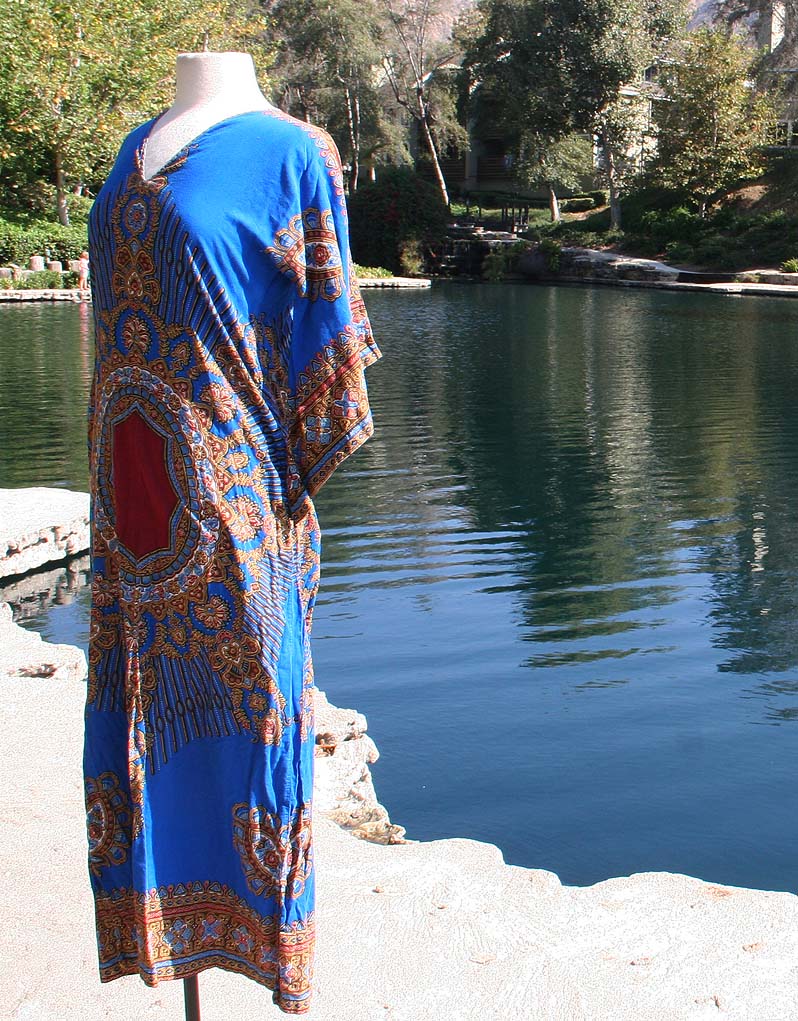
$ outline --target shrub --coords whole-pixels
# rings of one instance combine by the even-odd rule
[[[695,250],[691,244],[684,242],[673,242],[666,247],[665,252],[666,258],[676,263],[683,262],[691,263],[695,261]]]
[[[595,203],[592,197],[574,197],[563,199],[560,204],[562,209],[571,212],[581,212],[586,211],[595,207]]]
[[[504,245],[490,250],[485,256],[482,262],[481,271],[485,280],[494,283],[501,281],[507,272],[507,259],[504,250]]]
[[[550,237],[542,239],[539,245],[539,250],[545,257],[547,269],[551,272],[557,272],[560,267],[562,245],[557,239]]]
[[[649,237],[662,246],[672,242],[686,242],[695,243],[706,229],[706,222],[695,213],[682,205],[668,210],[652,210],[643,214],[640,220],[640,229],[643,234]]]
[[[798,273],[798,258],[792,257],[783,262],[780,267],[781,271],[785,273]]]
[[[648,213],[654,211],[660,212],[672,209],[676,207],[689,207],[692,199],[684,193],[660,187],[644,187],[621,198],[622,220],[624,229],[631,232],[636,232],[640,229],[643,217]]]
[[[87,247],[87,232],[85,224],[75,224],[68,227],[45,221],[34,221],[22,224],[0,218],[0,264],[14,263],[26,267],[31,255],[41,255],[60,260],[65,263],[71,259],[78,259],[80,252]]]
[[[437,189],[408,168],[391,168],[383,171],[377,181],[360,187],[349,202],[352,250],[356,259],[367,265],[383,266],[395,273],[413,274],[423,272],[424,258],[430,246],[444,240],[447,223],[447,210]]]
[[[50,289],[60,289],[64,286],[62,274],[56,271],[45,270],[31,273],[16,284],[18,288],[27,290]]]
[[[389,270],[382,267],[364,266],[355,264],[354,269],[355,273],[358,278],[388,278],[393,275]]]
[[[728,242],[723,236],[712,234],[703,239],[695,248],[695,261],[702,265],[713,266],[723,269],[730,269],[735,267],[738,261],[730,250]]]
[[[608,194],[606,190],[596,190],[587,194],[592,199],[594,207],[602,207],[608,205]]]
[[[587,231],[596,232],[607,230],[610,228],[610,213],[609,209],[605,209],[591,214],[580,221],[580,228]]]
[[[528,241],[518,241],[511,244],[502,244],[492,247],[482,261],[482,276],[490,282],[499,282],[508,274],[516,271],[519,257],[529,251],[531,246]]]

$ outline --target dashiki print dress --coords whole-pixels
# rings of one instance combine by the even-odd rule
[[[319,578],[320,535],[312,498],[334,470],[373,432],[363,370],[379,357],[351,264],[340,160],[327,134],[272,109],[236,115],[207,129],[150,179],[143,178],[143,155],[152,120],[129,134],[91,212],[90,235],[96,362],[89,413],[93,587],[84,761],[90,873],[94,893],[101,981],[137,973],[149,986],[216,966],[248,976],[274,990],[273,999],[286,1013],[304,1013],[309,1007],[314,938],[314,874],[311,829],[314,735],[309,625]]]

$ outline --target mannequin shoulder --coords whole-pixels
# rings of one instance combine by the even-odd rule
[[[260,131],[276,148],[275,154],[279,153],[286,157],[293,157],[305,163],[311,162],[319,156],[331,153],[337,157],[336,145],[326,130],[311,123],[294,117],[276,108],[271,108],[263,112],[264,116],[260,124]]]

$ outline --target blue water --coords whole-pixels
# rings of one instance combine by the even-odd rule
[[[792,804],[798,738],[798,403],[798,302],[664,292],[450,284],[426,292],[366,293],[384,359],[368,372],[377,434],[326,487],[317,502],[324,533],[322,593],[313,628],[317,682],[335,703],[364,711],[383,757],[373,770],[380,798],[413,838],[467,836],[498,843],[509,862],[553,870],[567,883],[585,884],[638,871],[670,870],[720,882],[770,889],[798,889],[798,816]],[[87,374],[87,324],[73,306],[63,309],[0,309],[0,485],[52,484],[86,488],[82,420]],[[52,640],[85,642],[86,590],[75,601],[32,619]],[[17,414],[20,372],[27,381],[27,410]],[[44,370],[29,371],[31,343]]]

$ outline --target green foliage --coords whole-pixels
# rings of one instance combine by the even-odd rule
[[[75,288],[78,284],[78,275],[70,271],[60,273],[56,271],[45,270],[28,273],[19,280],[6,277],[0,277],[0,289],[7,290],[42,290]]]
[[[477,134],[490,138],[499,131],[515,142],[520,156],[530,135],[547,147],[580,132],[597,138],[603,172],[610,190],[613,225],[620,225],[619,198],[638,172],[648,99],[644,71],[655,63],[684,17],[683,0],[482,0],[482,15],[464,59],[463,89]]]
[[[515,166],[515,173],[519,180],[528,186],[550,188],[554,193],[579,187],[593,172],[593,152],[592,141],[587,136],[572,133],[558,140],[552,140],[536,134],[524,133],[519,146],[519,156]]]
[[[610,230],[610,212],[607,208],[592,214],[580,221],[580,228],[586,231],[595,232],[601,232]]]
[[[378,81],[372,70],[381,63],[383,27],[374,0],[330,0],[322,5],[312,0],[278,0],[272,7],[272,27],[278,40],[278,57],[274,69],[276,81],[275,93],[286,110],[325,126],[336,139],[344,162],[350,166],[350,191],[356,191],[362,160],[373,161],[395,141],[391,121],[380,98]]]
[[[458,75],[456,71],[459,44],[447,25],[451,4],[449,0],[385,0],[380,6],[385,26],[382,70],[397,108],[415,127],[420,148],[425,150],[432,164],[444,204],[449,205],[449,194],[440,161],[440,155],[448,149],[463,150],[467,141],[466,132],[458,118],[457,101]]]
[[[798,258],[792,257],[783,261],[780,267],[781,271],[785,273],[798,273]]]
[[[0,219],[0,264],[15,264],[27,267],[29,258],[33,255],[49,256],[66,264],[70,259],[77,259],[82,251],[87,247],[87,233],[85,224],[75,224],[65,228],[60,224],[44,221],[33,221],[23,224],[16,223],[8,220]]]
[[[667,261],[675,263],[690,263],[694,261],[695,257],[695,250],[693,245],[685,242],[674,242],[667,245],[665,249],[665,254]]]
[[[743,179],[757,175],[765,169],[761,148],[775,119],[772,99],[750,86],[756,57],[749,46],[738,36],[720,28],[701,28],[682,40],[673,58],[660,71],[660,83],[666,102],[658,104],[659,131],[657,152],[653,162],[653,172],[665,186],[685,189],[697,198],[702,216],[710,203]]]
[[[561,200],[560,204],[562,211],[577,212],[581,212],[589,210],[595,207],[596,202],[590,197],[582,197],[577,196]]]
[[[409,275],[422,272],[425,256],[429,246],[441,242],[445,234],[448,219],[447,210],[437,189],[408,168],[391,168],[383,171],[377,181],[361,187],[349,201],[351,244],[354,256],[360,263],[387,267],[391,272]]]
[[[176,0],[165,5],[156,0],[93,0],[88,4],[70,0],[24,0],[5,5],[0,23],[0,158],[3,168],[4,206],[8,207],[17,189],[39,179],[56,187],[59,222],[68,223],[71,193],[76,185],[93,184],[105,177],[124,134],[135,124],[163,107],[174,92],[172,79],[176,52],[201,49],[209,33],[216,49],[258,49],[258,41],[251,32],[246,38],[246,48],[240,45],[253,22],[226,0]]]
[[[38,290],[61,289],[65,286],[62,274],[56,271],[43,270],[31,273],[27,275],[22,279],[18,281],[13,281],[11,285],[12,289],[29,290]]]
[[[389,270],[382,267],[362,266],[354,263],[354,269],[355,273],[358,278],[389,278],[393,275]]]
[[[640,230],[643,235],[651,238],[655,243],[663,248],[671,242],[682,242],[695,243],[699,241],[704,230],[704,222],[695,212],[681,206],[666,210],[652,210],[643,214],[640,220]]]
[[[484,258],[482,265],[482,275],[489,282],[499,282],[512,273],[516,272],[519,258],[532,248],[528,241],[519,241],[510,244],[504,243],[493,246]]]
[[[546,265],[550,272],[557,272],[560,266],[562,249],[562,243],[553,237],[542,238],[539,244],[539,249],[546,259]]]
[[[643,217],[652,211],[660,211],[664,212],[680,206],[687,206],[691,204],[691,200],[686,191],[650,184],[630,192],[622,198],[621,203],[623,215],[623,222],[626,229],[632,232],[641,232]]]
[[[618,98],[621,89],[633,81],[652,63],[662,41],[669,36],[683,15],[680,0],[483,0],[465,55],[463,89],[470,97],[478,134],[494,135],[497,127],[510,135],[527,132],[556,141],[571,132],[593,130],[596,114]]]
[[[21,290],[28,291],[41,291],[60,290],[63,286],[63,278],[60,273],[57,273],[53,270],[41,270],[37,273],[33,273],[19,281],[16,286]]]
[[[710,269],[735,270],[757,267],[778,266],[793,258],[798,246],[798,216],[791,216],[782,211],[756,215],[743,215],[727,207],[702,219],[696,210],[678,202],[679,192],[647,192],[623,199],[626,232],[607,230],[607,210],[594,214],[580,221],[570,221],[535,231],[538,237],[551,236],[564,244],[587,247],[615,247],[642,257],[663,257],[676,263],[690,263]],[[655,203],[661,208],[649,208]]]

